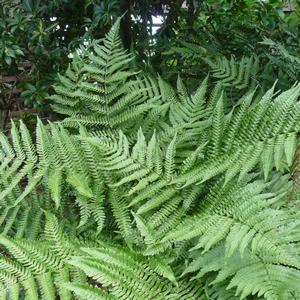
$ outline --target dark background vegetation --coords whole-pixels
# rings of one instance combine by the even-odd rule
[[[123,15],[121,27],[121,35],[124,47],[133,51],[136,55],[136,63],[151,72],[161,74],[165,80],[174,81],[179,71],[182,77],[188,78],[188,85],[191,90],[198,84],[198,78],[211,71],[207,62],[221,56],[238,60],[244,57],[254,56],[259,58],[261,69],[256,79],[257,85],[270,84],[279,77],[282,89],[299,79],[300,64],[299,59],[299,35],[300,13],[298,1],[284,1],[276,0],[264,1],[246,0],[242,1],[212,0],[167,0],[161,1],[151,0],[3,0],[0,3],[0,96],[1,126],[5,127],[10,117],[18,117],[29,118],[37,112],[43,117],[50,118],[47,95],[51,94],[51,86],[55,82],[58,72],[64,72],[74,51],[88,47],[91,40],[102,38],[118,16]]]

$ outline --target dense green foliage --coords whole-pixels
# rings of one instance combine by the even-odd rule
[[[300,85],[294,85],[283,92],[276,92],[276,82],[268,91],[249,90],[251,84],[235,80],[230,72],[233,63],[240,67],[235,73],[247,78],[249,61],[245,58],[243,63],[225,62],[225,75],[215,70],[210,78],[205,76],[191,95],[186,89],[184,80],[178,77],[176,89],[159,77],[137,70],[133,56],[123,49],[119,35],[119,19],[103,40],[94,42],[89,49],[75,55],[65,74],[59,76],[59,81],[54,87],[56,93],[49,97],[54,110],[62,115],[63,121],[44,123],[38,119],[34,137],[21,120],[18,126],[12,123],[10,136],[1,134],[0,199],[1,212],[0,259],[1,299],[168,299],[261,299],[278,300],[300,299],[300,246],[299,209],[296,201],[289,201],[292,188],[290,173],[297,144],[297,136],[300,131]],[[242,94],[234,103],[228,83]],[[216,81],[214,88],[208,89]]]
[[[218,65],[219,61],[230,60],[237,62],[253,58],[257,63],[256,69],[251,75],[252,80],[265,92],[272,86],[275,79],[280,79],[276,88],[287,89],[299,78],[299,42],[300,18],[299,1],[202,1],[197,8],[185,10],[180,13],[177,21],[172,27],[172,33],[167,39],[165,35],[158,35],[157,42],[153,47],[154,54],[150,60],[152,65],[169,80],[175,81],[179,72],[182,78],[186,79],[188,88],[192,90],[197,87],[199,77],[205,76],[211,69],[212,64]],[[289,3],[293,9],[287,11],[283,8]]]

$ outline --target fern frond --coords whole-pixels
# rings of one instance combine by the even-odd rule
[[[92,52],[87,58],[80,60],[80,67],[75,71],[70,67],[64,76],[60,76],[60,82],[55,87],[56,95],[49,97],[54,103],[52,107],[56,111],[61,114],[65,114],[69,116],[64,123],[66,126],[77,127],[80,123],[91,128],[99,128],[103,127],[112,128],[120,128],[124,129],[125,124],[131,128],[142,119],[145,113],[149,112],[160,99],[161,97],[153,81],[137,76],[136,72],[128,68],[128,65],[133,59],[132,55],[127,53],[123,48],[118,32],[119,32],[120,21],[118,20],[100,44],[96,41],[93,43]],[[77,64],[78,59],[77,56],[73,64]]]

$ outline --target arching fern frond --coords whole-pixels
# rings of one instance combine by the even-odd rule
[[[127,67],[133,59],[133,56],[125,51],[122,46],[119,34],[120,19],[114,25],[101,43],[95,41],[86,58],[81,60],[80,68],[77,68],[75,73],[73,65],[77,63],[77,58],[67,71],[65,76],[60,76],[60,83],[54,87],[57,94],[49,98],[54,101],[53,108],[56,112],[70,116],[63,121],[66,126],[77,127],[80,123],[90,128],[120,128],[124,131],[128,128],[134,127],[137,122],[159,102],[160,96],[157,92],[157,88],[153,86],[154,82],[140,76],[137,76],[137,72]]]
[[[99,283],[107,287],[107,292],[110,296],[102,299],[149,299],[153,298],[158,299],[200,299],[203,293],[201,287],[188,282],[180,281],[175,285],[168,280],[160,276],[161,266],[157,264],[155,258],[146,258],[136,253],[120,247],[112,246],[103,243],[99,248],[86,248],[80,249],[84,252],[81,256],[73,257],[69,263],[83,270],[89,276],[93,278]],[[80,294],[97,293],[102,295],[101,291],[92,288],[88,286],[82,286],[81,289],[73,285],[69,285],[69,289],[76,291]]]

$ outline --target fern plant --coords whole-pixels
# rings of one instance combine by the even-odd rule
[[[300,239],[299,214],[296,201],[289,202],[292,188],[290,177],[299,134],[300,106],[299,101],[300,85],[295,85],[283,93],[275,92],[275,85],[262,96],[253,91],[245,94],[233,105],[229,102],[222,77],[209,92],[211,78],[205,77],[195,91],[189,94],[180,76],[175,88],[162,79],[140,74],[130,66],[131,56],[122,49],[118,34],[119,26],[118,20],[105,39],[94,43],[91,52],[80,57],[75,56],[72,64],[55,88],[56,94],[51,96],[54,110],[68,116],[61,121],[45,124],[38,120],[35,133],[31,134],[24,124],[12,124],[10,136],[1,135],[0,198],[0,267],[0,299],[181,299],[266,299],[271,300],[300,299]]]
[[[62,122],[71,127],[76,127],[81,124],[89,128],[94,128],[99,129],[104,127],[109,129],[134,127],[139,116],[146,114],[159,101],[160,97],[155,87],[150,79],[139,76],[137,71],[130,68],[130,64],[133,59],[132,55],[127,53],[121,46],[121,40],[118,33],[119,21],[117,21],[108,34],[102,45],[95,41],[90,49],[86,50],[81,57],[77,55],[69,67],[64,76],[60,76],[59,84],[54,87],[57,94],[51,96],[48,98],[54,101],[52,107],[57,113],[69,116]]]
[[[260,84],[258,76],[259,71],[259,61],[258,57],[244,57],[238,61],[232,56],[230,60],[223,56],[213,60],[209,58],[203,57],[203,61],[208,64],[211,69],[212,77],[222,84],[223,87],[226,88],[227,94],[234,100],[238,99],[244,94],[248,91],[254,90],[256,86]]]
[[[239,52],[243,51],[238,47],[231,50],[236,53],[232,55],[224,52],[224,45],[220,44],[217,45],[213,42],[207,44],[207,40],[202,40],[199,36],[195,41],[191,42],[175,41],[180,46],[172,46],[168,51],[164,52],[166,64],[171,64],[171,70],[165,70],[166,75],[172,78],[176,77],[176,71],[182,71],[183,75],[189,78],[188,85],[193,87],[197,86],[198,77],[209,71],[213,79],[223,85],[227,95],[234,103],[238,101],[242,95],[253,90],[255,88],[261,95],[274,84],[275,79],[279,79],[277,86],[277,90],[287,90],[299,77],[299,56],[297,49],[273,40],[265,38],[255,46],[258,49],[251,49],[251,53],[257,53],[252,55],[248,54],[242,56]],[[242,39],[242,44],[250,42]],[[267,46],[260,49],[261,45]]]

